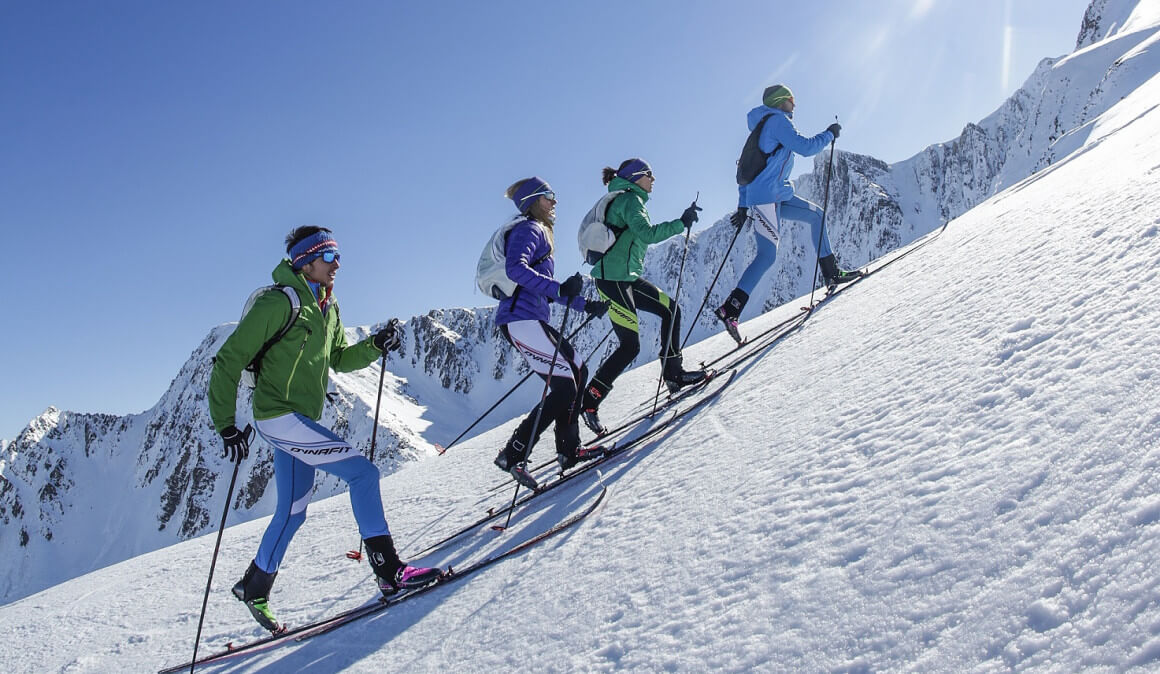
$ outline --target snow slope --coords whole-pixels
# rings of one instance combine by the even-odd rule
[[[218,517],[214,514],[230,481],[230,467],[215,459],[221,442],[212,428],[205,399],[211,358],[230,328],[221,325],[210,332],[174,378],[168,391],[151,410],[128,416],[48,410],[11,442],[0,442],[0,527],[13,534],[0,537],[0,601],[11,601],[104,566],[211,531]],[[839,259],[847,266],[859,266],[935,229],[1006,188],[1083,148],[1102,114],[1160,70],[1160,1],[1093,0],[1084,16],[1075,53],[1059,59],[1044,59],[1023,86],[986,119],[967,124],[958,138],[931,147],[895,165],[837,149],[828,201],[824,180],[828,152],[815,157],[814,172],[798,179],[799,194],[827,206],[827,228]],[[375,458],[383,472],[436,453],[432,443],[447,443],[526,373],[526,366],[494,328],[493,307],[437,309],[406,321],[403,350],[389,358]],[[685,331],[691,328],[694,342],[720,331],[710,308],[722,302],[754,253],[754,234],[746,229],[729,250],[735,231],[724,219],[694,233],[683,265],[684,241],[680,236],[650,249],[644,276],[680,297]],[[794,300],[812,286],[815,255],[807,228],[787,223],[776,263],[752,295],[745,318]],[[369,451],[378,381],[374,367],[333,377],[334,399],[321,420],[364,451]],[[261,448],[239,476],[230,516],[249,520],[269,514],[273,507],[271,452]],[[489,429],[527,408],[538,392],[526,384],[471,432]],[[580,353],[602,358],[608,346],[597,346],[608,330],[606,321],[593,321],[574,341]],[[640,365],[655,357],[659,323],[643,321]],[[344,492],[344,483],[321,475],[314,486],[317,499]],[[719,268],[723,271],[696,325],[690,325]],[[351,340],[366,336],[367,326],[347,330]],[[244,419],[248,399],[238,405]]]
[[[603,471],[610,493],[603,508],[579,528],[474,577],[327,636],[243,660],[235,668],[276,671],[708,670],[813,671],[1115,670],[1160,667],[1160,442],[1158,274],[1160,261],[1160,79],[1154,76],[1096,120],[1079,150],[956,219],[920,250],[827,303],[797,331],[743,368],[735,383],[702,412]],[[0,608],[0,669],[7,671],[149,671],[189,657],[213,541],[211,534],[108,567]],[[439,456],[404,467],[381,483],[391,525],[404,551],[416,550],[509,494],[481,495],[502,476],[489,462],[514,421]],[[271,601],[282,618],[293,623],[360,603],[374,594],[368,568],[342,556],[357,540],[347,501],[342,496],[315,503],[284,563]],[[245,569],[265,519],[228,528],[208,609],[202,652],[260,634],[227,589]],[[599,488],[592,478],[548,496],[520,516],[512,534],[479,533],[442,560],[460,563],[567,517]],[[654,392],[655,362],[624,376],[605,408],[610,419]],[[729,346],[723,334],[688,348],[690,361],[720,353]],[[793,303],[742,325],[750,334],[796,310]]]

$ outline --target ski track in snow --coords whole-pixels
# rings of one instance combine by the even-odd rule
[[[830,300],[798,330],[744,366],[738,378],[717,400],[600,470],[610,495],[601,511],[578,527],[472,577],[320,638],[211,668],[215,671],[496,671],[881,671],[1118,670],[1160,667],[1160,406],[1158,398],[1160,227],[1160,78],[1154,77],[1094,124],[1084,149],[961,216],[919,251]],[[0,666],[6,671],[150,671],[190,656],[213,539],[212,534],[109,567],[0,608]],[[383,493],[391,526],[404,550],[413,550],[479,515],[479,497],[503,476],[490,461],[517,420],[383,479]],[[345,495],[314,503],[284,562],[272,599],[280,618],[294,624],[359,604],[375,594],[368,568],[342,556],[359,543]],[[265,519],[231,527],[224,537],[200,653],[261,635],[228,591],[256,548]],[[502,536],[485,530],[423,561],[461,565],[549,527],[583,506],[599,487],[595,474],[533,502]],[[623,377],[604,409],[610,418],[653,393],[657,368],[654,362]],[[723,334],[689,348],[689,363],[720,353],[731,343]],[[795,302],[741,325],[749,335],[782,320],[798,306]],[[498,507],[512,497],[506,488],[485,500]],[[548,435],[534,456],[543,460],[551,443]]]

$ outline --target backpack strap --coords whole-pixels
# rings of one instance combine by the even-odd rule
[[[617,226],[609,224],[607,220],[607,212],[615,201],[626,194],[630,194],[631,190],[625,189],[619,191],[616,197],[612,198],[605,207],[605,211],[600,221],[604,222],[605,226],[615,234],[613,244],[609,248],[609,252],[618,242],[620,236],[628,230],[628,226]],[[606,254],[599,259],[598,263],[601,268],[601,274],[605,273],[605,263]]]
[[[770,113],[762,118],[751,133],[756,135],[759,141],[760,134],[762,131],[767,121],[772,117],[774,113]],[[762,155],[767,159],[775,153],[783,146],[779,141],[772,151],[768,153],[762,152]],[[760,152],[760,147],[758,143],[757,147]]]
[[[301,309],[300,299],[295,289],[283,284],[276,284],[274,287],[286,296],[290,304],[290,313],[288,319],[278,332],[264,343],[246,368],[256,373],[260,370],[262,360],[270,348],[287,334],[299,316]]]
[[[532,261],[528,264],[529,268],[534,268],[534,267],[552,256],[552,252],[550,249],[549,252],[542,256]],[[518,284],[510,297],[513,308],[515,304],[522,286]],[[505,235],[505,248],[506,250],[507,241],[515,227],[513,226]],[[531,222],[537,227],[543,227],[531,219],[525,219],[526,221]]]
[[[605,211],[602,215],[601,221],[604,222],[606,227],[613,231],[618,239],[621,234],[628,230],[628,226],[618,226],[612,225],[607,222],[607,213],[614,202],[622,196],[630,193],[631,191],[627,189],[618,191],[620,192],[612,199],[608,203],[605,208]]]

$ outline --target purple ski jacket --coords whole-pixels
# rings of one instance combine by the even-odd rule
[[[567,299],[559,296],[560,284],[554,280],[554,260],[551,247],[544,228],[526,219],[513,227],[508,234],[505,250],[507,276],[519,286],[512,297],[501,300],[496,315],[496,325],[502,325],[521,320],[536,320],[548,322],[550,316],[550,302],[568,304]],[[571,310],[578,311],[585,309],[586,301],[582,295],[571,300]]]

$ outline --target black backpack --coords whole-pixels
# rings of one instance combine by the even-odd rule
[[[769,153],[763,152],[758,145],[761,132],[766,122],[774,113],[770,113],[761,119],[755,128],[750,133],[745,143],[737,163],[736,181],[738,185],[748,185],[763,171],[770,156],[781,147],[780,143]]]

